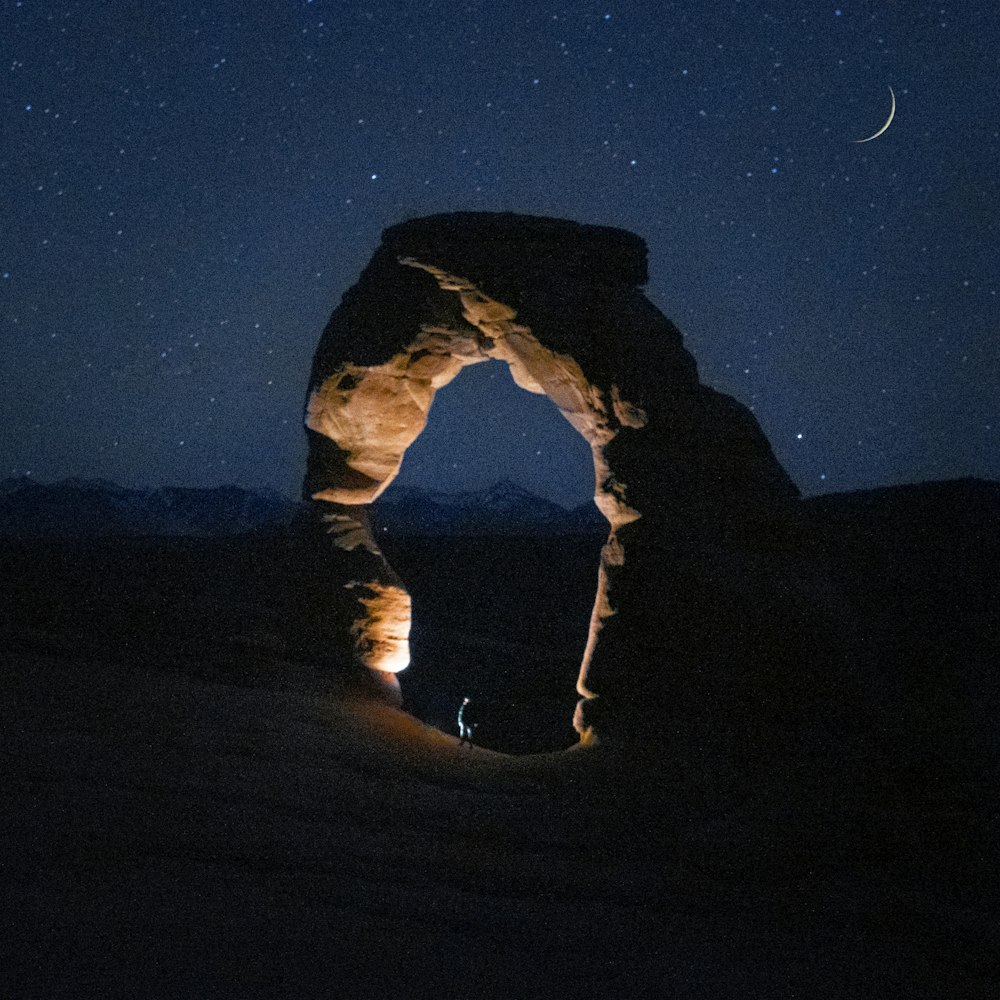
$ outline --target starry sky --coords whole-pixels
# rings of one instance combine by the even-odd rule
[[[409,217],[451,210],[511,210],[623,227],[643,235],[650,248],[649,298],[681,328],[704,381],[751,406],[782,461],[805,494],[966,475],[1000,478],[1000,17],[985,3],[667,2],[592,3],[299,0],[85,0],[3,0],[0,15],[0,276],[0,475],[107,477],[126,485],[235,483],[296,494],[304,465],[302,409],[310,359],[328,315],[376,248],[382,228]],[[468,489],[507,476],[565,504],[578,503],[593,491],[588,451],[546,400],[515,390],[503,367],[484,363],[439,393],[428,429],[408,455],[400,480],[437,489]],[[890,114],[890,86],[898,104],[890,129],[868,143]]]

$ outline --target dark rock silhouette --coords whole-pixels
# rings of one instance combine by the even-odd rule
[[[507,362],[515,381],[529,391],[546,394],[591,445],[595,466],[595,502],[610,524],[578,690],[588,700],[599,694],[608,709],[662,719],[680,696],[717,702],[715,679],[726,675],[731,690],[734,663],[715,661],[740,648],[739,684],[755,672],[755,661],[770,650],[766,632],[786,630],[771,576],[754,565],[780,548],[798,494],[748,409],[703,384],[676,328],[646,300],[639,287],[646,279],[646,251],[641,239],[623,231],[527,216],[464,213],[413,220],[389,229],[370,264],[333,314],[314,357],[306,415],[310,452],[304,492],[336,544],[349,558],[337,561],[345,580],[330,593],[345,593],[355,608],[352,626],[357,662],[376,671],[396,672],[408,662],[409,596],[373,541],[365,509],[395,477],[405,450],[423,428],[434,393],[467,365],[493,358]]]

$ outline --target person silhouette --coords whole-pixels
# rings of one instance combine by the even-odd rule
[[[473,733],[478,724],[473,717],[473,710],[469,708],[470,700],[466,695],[463,700],[458,712],[458,716],[457,720],[458,724],[460,739],[460,746],[467,743],[470,747],[473,742]]]

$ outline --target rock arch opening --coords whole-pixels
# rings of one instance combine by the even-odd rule
[[[335,659],[345,654],[389,697],[400,697],[394,675],[409,663],[410,597],[373,536],[368,509],[398,474],[404,454],[424,428],[432,399],[464,369],[490,359],[505,362],[518,387],[548,398],[589,445],[594,464],[594,501],[608,523],[588,637],[577,680],[577,731],[587,735],[596,720],[646,712],[659,719],[664,707],[721,693],[727,670],[747,671],[730,654],[748,633],[768,627],[755,607],[739,618],[719,612],[732,605],[746,607],[747,577],[738,559],[721,564],[716,553],[769,545],[773,527],[798,494],[748,410],[731,398],[702,385],[678,330],[643,296],[647,250],[630,232],[557,220],[505,214],[458,213],[412,220],[387,230],[370,264],[333,314],[314,356],[305,415],[309,452],[303,495],[312,502],[313,521],[330,547],[325,642]],[[706,657],[723,666],[706,671]],[[686,573],[672,572],[681,560]]]
[[[476,739],[481,745],[513,753],[562,749],[574,742],[575,687],[592,609],[600,550],[608,528],[593,504],[593,468],[589,447],[544,396],[529,395],[514,384],[504,363],[488,360],[465,369],[436,395],[424,430],[406,453],[398,477],[371,507],[372,527],[381,550],[405,584],[413,602],[410,638],[411,667],[399,676],[406,710],[429,724],[454,733],[456,710],[463,696],[470,696],[479,721]]]
[[[566,508],[593,503],[594,483],[593,462],[588,444],[562,416],[546,396],[527,393],[515,384],[505,363],[485,358],[481,363],[465,366],[455,379],[436,393],[425,428],[406,452],[399,473],[380,500],[411,487],[426,492],[456,494],[481,490],[508,479],[533,495]]]
[[[410,596],[378,546],[367,515],[357,510],[375,501],[398,475],[406,451],[424,429],[435,394],[454,379],[464,367],[490,359],[505,362],[515,383],[527,392],[546,396],[590,446],[595,476],[594,502],[610,524],[610,536],[603,548],[588,638],[577,680],[577,692],[586,699],[595,696],[586,683],[598,632],[613,611],[607,599],[608,573],[624,561],[617,530],[642,516],[627,503],[625,485],[616,478],[604,450],[623,428],[642,429],[647,416],[639,406],[625,399],[615,383],[606,391],[590,382],[575,357],[546,346],[529,326],[517,320],[516,309],[484,293],[473,281],[413,256],[399,256],[397,265],[427,275],[458,309],[434,322],[421,322],[399,352],[380,364],[342,363],[308,398],[305,426],[335,445],[336,453],[328,452],[327,467],[335,454],[339,467],[326,488],[310,491],[311,499],[335,505],[324,517],[337,546],[347,551],[365,550],[380,563],[369,579],[350,580],[347,589],[360,588],[361,615],[351,623],[356,658],[399,695],[399,685],[393,676],[409,666]]]

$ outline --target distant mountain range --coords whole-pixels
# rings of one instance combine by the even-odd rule
[[[251,532],[272,531],[288,525],[304,505],[273,490],[250,490],[231,485],[208,488],[167,486],[148,490],[121,487],[109,481],[72,478],[46,484],[24,477],[0,481],[0,537],[24,539],[162,536],[191,537],[223,537]],[[451,493],[401,486],[392,487],[369,508],[376,536],[385,532],[406,536],[551,536],[607,533],[607,523],[591,501],[570,510],[534,494],[507,479],[484,489]],[[964,526],[986,532],[1000,532],[1000,483],[965,478],[811,497],[802,501],[802,510],[817,526],[853,523],[927,533]]]
[[[18,538],[68,538],[166,536],[220,537],[270,529],[287,524],[300,505],[275,491],[252,491],[229,485],[210,488],[194,488],[169,486],[146,490],[121,487],[107,480],[70,478],[46,485],[26,477],[0,481],[0,536]]]
[[[949,480],[936,480],[857,491],[819,495],[804,499],[803,506],[808,514],[819,521],[842,525],[864,522],[874,528],[889,525],[904,525],[914,530],[930,530],[946,525],[955,530],[960,528],[978,530],[1000,536],[1000,482],[969,477]]]
[[[502,535],[509,536],[607,533],[608,524],[591,500],[571,510],[535,495],[507,479],[480,490],[447,493],[403,486],[392,488],[372,505],[371,515],[376,534],[386,530],[403,535]]]
[[[163,536],[192,537],[220,537],[279,528],[290,523],[302,504],[274,491],[256,491],[233,486],[198,488],[169,486],[148,490],[125,488],[107,480],[71,478],[47,484],[23,477],[0,481],[0,537],[25,539]],[[552,535],[606,532],[607,524],[591,502],[569,511],[506,480],[485,489],[451,494],[403,487],[393,489],[370,508],[375,531],[407,535]]]

